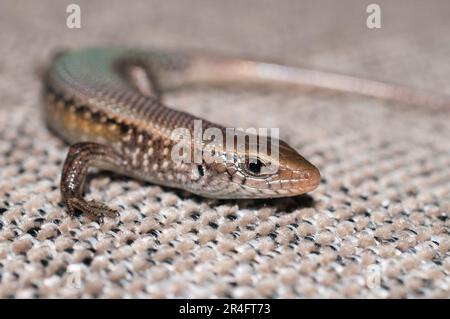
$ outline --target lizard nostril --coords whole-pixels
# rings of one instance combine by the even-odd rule
[[[320,173],[318,169],[316,168],[312,168],[310,169],[306,169],[300,172],[298,176],[302,184],[302,186],[317,186],[320,182]]]
[[[309,171],[305,171],[307,172],[304,172],[303,177],[303,179],[308,180],[311,178],[311,175]]]

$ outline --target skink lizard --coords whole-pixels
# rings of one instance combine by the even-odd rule
[[[234,148],[231,153],[224,149],[216,149],[215,153],[228,159],[222,162],[176,163],[171,158],[171,150],[176,142],[172,135],[174,129],[182,127],[192,131],[196,117],[165,106],[160,99],[161,93],[167,89],[189,83],[235,82],[240,81],[290,83],[355,93],[419,105],[424,105],[438,109],[447,105],[447,100],[437,95],[422,93],[406,87],[342,75],[269,63],[207,55],[173,52],[147,51],[111,48],[79,49],[57,55],[45,72],[44,83],[44,112],[48,126],[71,145],[63,167],[60,186],[62,198],[70,214],[80,211],[98,216],[118,214],[116,210],[103,203],[94,200],[88,201],[83,198],[83,191],[88,168],[93,167],[114,171],[125,175],[163,185],[183,189],[202,196],[214,198],[267,198],[299,195],[314,190],[320,183],[320,171],[285,142],[278,140],[279,150],[276,156],[254,152],[248,146],[241,150]],[[278,168],[275,172],[265,174],[263,168],[274,161]],[[203,127],[214,127],[224,130],[222,126],[203,120]]]

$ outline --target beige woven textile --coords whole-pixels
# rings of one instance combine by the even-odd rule
[[[81,215],[71,219],[60,204],[59,181],[61,168],[68,146],[48,131],[42,121],[39,72],[54,52],[61,49],[104,45],[178,48],[214,51],[336,71],[410,85],[419,88],[450,93],[450,4],[446,1],[376,1],[382,8],[382,29],[371,30],[366,27],[368,1],[207,1],[9,1],[1,0],[0,10],[0,297],[32,298],[65,297],[95,297],[110,298],[133,297],[167,298],[188,297],[356,298],[377,297],[449,298],[450,294],[450,219],[450,113],[434,113],[368,98],[302,89],[271,87],[190,88],[168,94],[166,101],[170,104],[229,126],[279,127],[281,136],[321,169],[323,180],[319,188],[308,195],[290,199],[227,201],[211,200],[106,173],[94,174],[86,195],[122,208],[119,219],[106,219],[102,225]],[[72,2],[81,4],[82,26],[80,30],[66,28],[66,6]]]

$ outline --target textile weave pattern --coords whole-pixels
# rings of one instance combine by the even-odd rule
[[[383,26],[379,31],[365,28],[365,4],[360,1],[267,1],[181,1],[132,1],[133,5],[117,1],[79,1],[82,12],[82,29],[70,30],[65,25],[67,3],[50,1],[28,2],[3,1],[0,5],[0,259],[0,298],[77,298],[81,297],[220,298],[333,298],[450,298],[450,219],[450,112],[433,113],[422,109],[361,97],[304,88],[236,86],[225,88],[191,87],[169,93],[166,99],[168,104],[229,126],[244,127],[280,127],[280,136],[321,169],[323,183],[311,194],[293,198],[270,200],[212,200],[103,172],[92,174],[86,196],[104,201],[121,208],[120,218],[105,218],[103,224],[83,216],[69,217],[60,201],[59,182],[61,169],[68,147],[47,129],[41,112],[40,73],[54,52],[63,49],[94,46],[166,47],[212,51],[239,56],[243,55],[390,81],[450,94],[450,42],[445,35],[450,26],[448,18],[450,7],[445,1],[435,1],[433,5],[410,1],[379,1],[383,14]]]

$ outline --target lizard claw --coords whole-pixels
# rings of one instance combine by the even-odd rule
[[[67,201],[67,205],[70,213],[73,214],[77,210],[82,211],[80,212],[86,213],[101,219],[102,221],[104,216],[111,217],[118,217],[120,212],[116,209],[111,208],[105,204],[101,202],[94,200],[87,201],[80,198],[75,197],[71,198]]]

